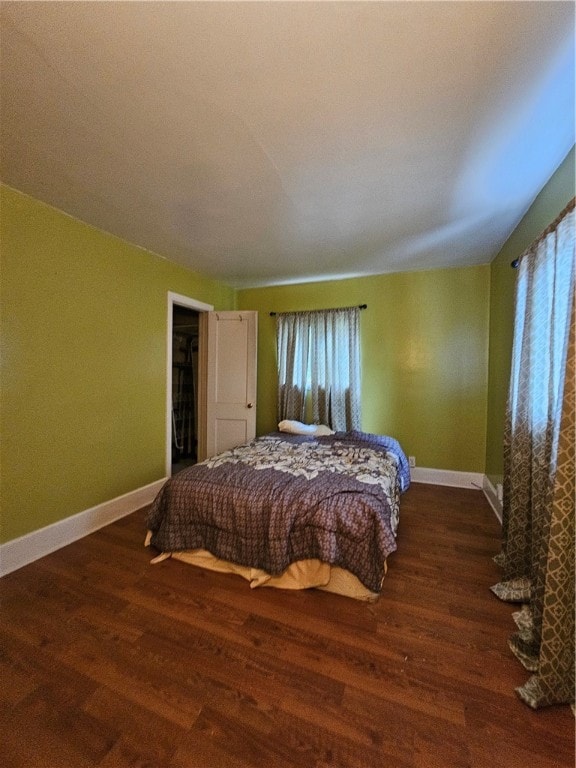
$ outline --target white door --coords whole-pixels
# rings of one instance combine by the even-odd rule
[[[204,312],[200,317],[201,333],[205,333],[205,364],[206,368],[205,391],[200,393],[201,399],[205,398],[205,409],[206,419],[204,432],[205,442],[201,441],[199,448],[199,459],[210,457],[241,444],[253,438],[256,433],[256,375],[257,353],[257,312],[251,311]]]

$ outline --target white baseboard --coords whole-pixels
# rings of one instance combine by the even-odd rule
[[[502,524],[502,503],[498,496],[497,490],[487,476],[484,476],[483,488],[482,489],[496,516],[500,523]]]
[[[0,545],[0,576],[3,576],[55,551],[151,503],[167,479],[163,478],[150,484],[71,516],[58,521],[50,525]]]
[[[482,473],[464,472],[438,469],[415,467],[410,470],[412,482],[446,486],[464,488],[476,488],[482,490],[483,488],[484,475]]]
[[[497,491],[487,476],[481,473],[477,473],[463,472],[416,467],[410,469],[412,482],[463,488],[475,488],[483,491],[498,520],[502,525],[502,503],[498,496]]]
[[[79,539],[151,503],[162,486],[166,482],[166,478],[162,478],[157,481],[28,534],[0,545],[0,577],[18,569]],[[502,506],[497,496],[496,490],[488,478],[480,473],[461,472],[417,467],[411,469],[411,482],[463,488],[476,488],[482,490],[500,522],[502,522]]]

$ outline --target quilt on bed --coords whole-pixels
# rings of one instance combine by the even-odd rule
[[[222,559],[261,569],[275,575],[282,573],[290,563],[305,559],[316,558],[351,571],[370,590],[380,592],[386,557],[396,549],[395,536],[398,523],[399,496],[409,485],[408,462],[399,444],[391,438],[358,432],[348,432],[320,437],[307,437],[275,433],[264,436],[191,467],[170,478],[158,494],[148,514],[148,527],[151,532],[151,544],[163,553],[203,548]]]

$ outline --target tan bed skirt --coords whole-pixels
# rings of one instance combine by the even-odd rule
[[[170,557],[186,563],[210,570],[226,573],[234,573],[241,576],[249,582],[251,588],[265,586],[284,589],[301,589],[314,588],[369,602],[375,602],[380,594],[368,590],[355,575],[346,570],[315,559],[304,560],[293,563],[279,576],[273,576],[262,570],[235,564],[231,562],[219,559],[206,550],[192,550],[180,552],[163,553],[152,559],[153,565]],[[150,532],[146,538],[146,545],[149,546]],[[385,564],[383,578],[386,572]]]

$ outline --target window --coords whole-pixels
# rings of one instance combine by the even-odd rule
[[[312,420],[316,423],[326,424],[336,431],[360,429],[360,361],[359,338],[359,307],[306,312],[282,313],[277,316],[278,392],[278,420],[289,419],[305,420],[307,393],[311,396]]]

